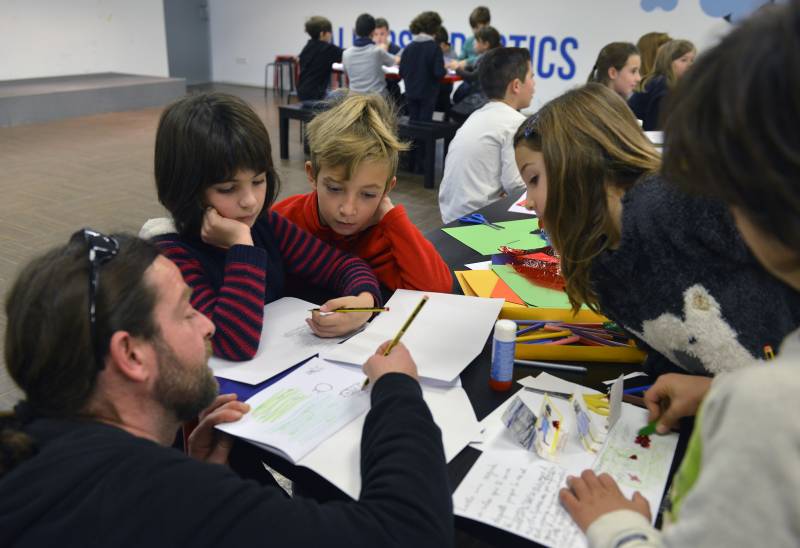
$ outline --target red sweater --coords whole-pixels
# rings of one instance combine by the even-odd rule
[[[453,285],[450,269],[436,250],[409,219],[402,205],[397,205],[385,215],[379,223],[353,236],[342,236],[320,223],[317,194],[313,192],[308,194],[291,196],[273,206],[274,210],[323,241],[361,258],[371,266],[380,282],[390,290],[405,289],[450,293]]]

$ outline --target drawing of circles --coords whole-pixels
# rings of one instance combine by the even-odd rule
[[[322,393],[331,391],[333,387],[331,384],[327,383],[318,383],[314,388],[314,392],[318,393]]]

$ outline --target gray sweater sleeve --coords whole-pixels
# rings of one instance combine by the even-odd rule
[[[595,521],[586,533],[592,546],[636,548],[642,546],[797,546],[800,536],[800,430],[798,395],[800,391],[800,343],[797,332],[788,337],[778,360],[767,365],[760,364],[718,377],[704,404],[700,423],[702,446],[700,473],[695,483],[685,497],[675,522],[664,530],[663,537],[642,518],[629,511],[610,513]]]

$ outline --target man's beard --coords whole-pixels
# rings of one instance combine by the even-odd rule
[[[158,365],[159,373],[155,385],[155,396],[164,408],[174,413],[179,421],[189,421],[197,418],[201,411],[211,405],[218,393],[218,386],[211,370],[207,365],[207,360],[210,355],[210,344],[208,342],[206,356],[203,364],[182,364],[179,360],[170,346],[158,336],[155,345],[158,356]]]

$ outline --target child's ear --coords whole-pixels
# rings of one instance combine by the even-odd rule
[[[618,72],[616,68],[612,66],[608,70],[608,76],[610,80],[614,80],[618,77]]]
[[[308,180],[312,188],[312,190],[317,191],[317,186],[316,177],[314,172],[313,167],[310,161],[305,161],[305,172]]]
[[[384,195],[388,195],[394,188],[396,186],[397,180],[395,175],[387,185],[385,190]]]

